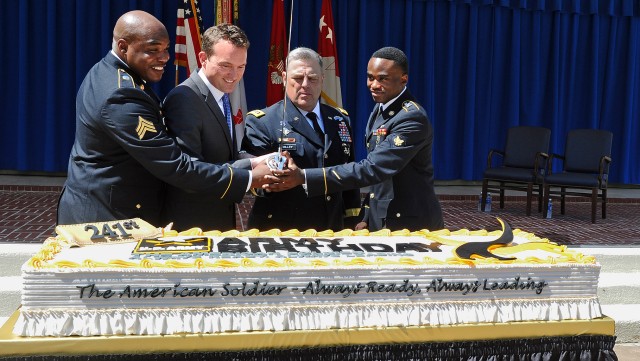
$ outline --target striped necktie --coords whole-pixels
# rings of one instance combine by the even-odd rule
[[[229,95],[225,93],[222,98],[223,102],[224,111],[226,119],[227,124],[229,128],[231,139],[233,139],[233,123],[231,117],[231,110],[230,101],[228,96]]]

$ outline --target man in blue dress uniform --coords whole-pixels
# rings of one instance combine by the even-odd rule
[[[354,160],[353,144],[348,115],[345,110],[319,103],[324,77],[322,70],[322,59],[319,54],[309,48],[296,48],[288,54],[286,70],[283,74],[286,95],[285,99],[265,109],[249,112],[246,121],[245,137],[241,148],[251,154],[260,155],[277,151],[281,143],[283,151],[288,151],[295,162],[301,167],[321,167],[347,163]],[[256,199],[249,217],[249,227],[261,229],[291,229],[342,230],[346,225],[353,227],[360,208],[360,190],[334,191],[307,197],[303,187],[299,186],[280,193],[261,193]]]
[[[295,184],[305,184],[310,197],[348,189],[370,186],[370,191],[365,198],[363,219],[355,228],[374,231],[384,228],[393,230],[406,229],[413,231],[423,229],[433,230],[442,229],[444,225],[441,208],[434,189],[434,176],[432,160],[433,129],[425,111],[411,94],[406,86],[408,79],[408,63],[405,54],[397,48],[387,47],[375,51],[367,65],[367,85],[376,104],[369,118],[366,130],[367,158],[359,162],[329,167],[300,170],[291,160],[289,167],[295,171],[290,176],[296,179],[284,184],[269,185],[268,189],[276,191],[284,189]]]

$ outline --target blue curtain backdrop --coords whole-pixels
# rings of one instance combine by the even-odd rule
[[[366,87],[366,64],[372,52],[383,46],[391,45],[404,49],[410,60],[409,87],[428,111],[435,128],[434,162],[437,180],[479,180],[485,167],[487,151],[491,148],[503,148],[507,126],[537,125],[552,128],[552,151],[562,154],[567,131],[576,128],[608,129],[614,133],[614,143],[611,182],[640,184],[640,33],[640,0],[332,0],[344,105],[352,116],[358,158],[364,157],[363,131],[373,103]],[[113,24],[121,14],[132,9],[146,10],[164,22],[173,42],[175,38],[177,0],[0,0],[0,71],[2,120],[0,124],[1,170],[65,172],[74,135],[75,101],[76,91],[89,68],[103,57],[110,48]],[[249,63],[245,76],[249,108],[263,108],[266,97],[265,88],[271,20],[272,0],[240,0],[240,25],[250,37]],[[291,45],[316,48],[321,0],[294,0]],[[168,67],[162,81],[153,86],[162,98],[174,85],[174,65]],[[213,24],[214,0],[200,0],[205,28]],[[288,23],[291,0],[285,0],[285,11]],[[180,80],[186,76],[181,67]]]

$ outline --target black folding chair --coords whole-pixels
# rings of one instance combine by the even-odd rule
[[[543,213],[544,218],[547,214],[547,207],[550,195],[559,195],[561,199],[561,214],[565,215],[565,198],[567,196],[591,197],[591,222],[596,223],[596,210],[599,197],[602,201],[602,219],[606,218],[607,191],[609,168],[611,161],[611,153],[613,134],[607,130],[587,129],[578,129],[569,131],[566,141],[564,156],[553,154],[549,157],[547,169],[550,170],[544,180],[544,199],[545,205]],[[559,173],[551,173],[553,159],[563,160],[563,170]]]
[[[531,213],[531,204],[534,191],[538,196],[538,213],[542,210],[543,181],[551,132],[548,128],[527,126],[516,126],[508,129],[506,143],[504,151],[490,149],[487,159],[487,168],[484,173],[483,179],[481,201],[481,211],[485,210],[486,195],[489,190],[498,191],[500,195],[500,209],[504,208],[505,190],[523,191],[527,193],[527,206],[526,213],[528,217]],[[498,166],[491,165],[493,156],[502,156],[502,163]]]

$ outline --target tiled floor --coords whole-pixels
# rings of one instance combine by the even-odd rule
[[[552,219],[542,219],[539,213],[534,212],[529,218],[525,214],[524,198],[517,196],[507,196],[504,209],[499,209],[497,199],[494,200],[492,213],[482,213],[477,210],[477,196],[473,195],[447,194],[439,193],[444,214],[446,228],[453,230],[465,228],[494,230],[500,227],[495,217],[500,217],[510,223],[513,228],[519,228],[561,244],[570,245],[606,245],[617,246],[640,245],[640,199],[612,198],[608,206],[608,218],[603,220],[598,210],[597,224],[590,223],[590,204],[585,202],[567,202],[566,215],[559,215],[559,202],[556,202]],[[56,186],[32,186],[16,187],[4,185],[0,187],[0,242],[16,242],[37,243],[42,242],[53,233],[56,213],[56,208],[60,187]],[[239,207],[240,215],[238,225],[245,224],[253,199],[248,196]]]

